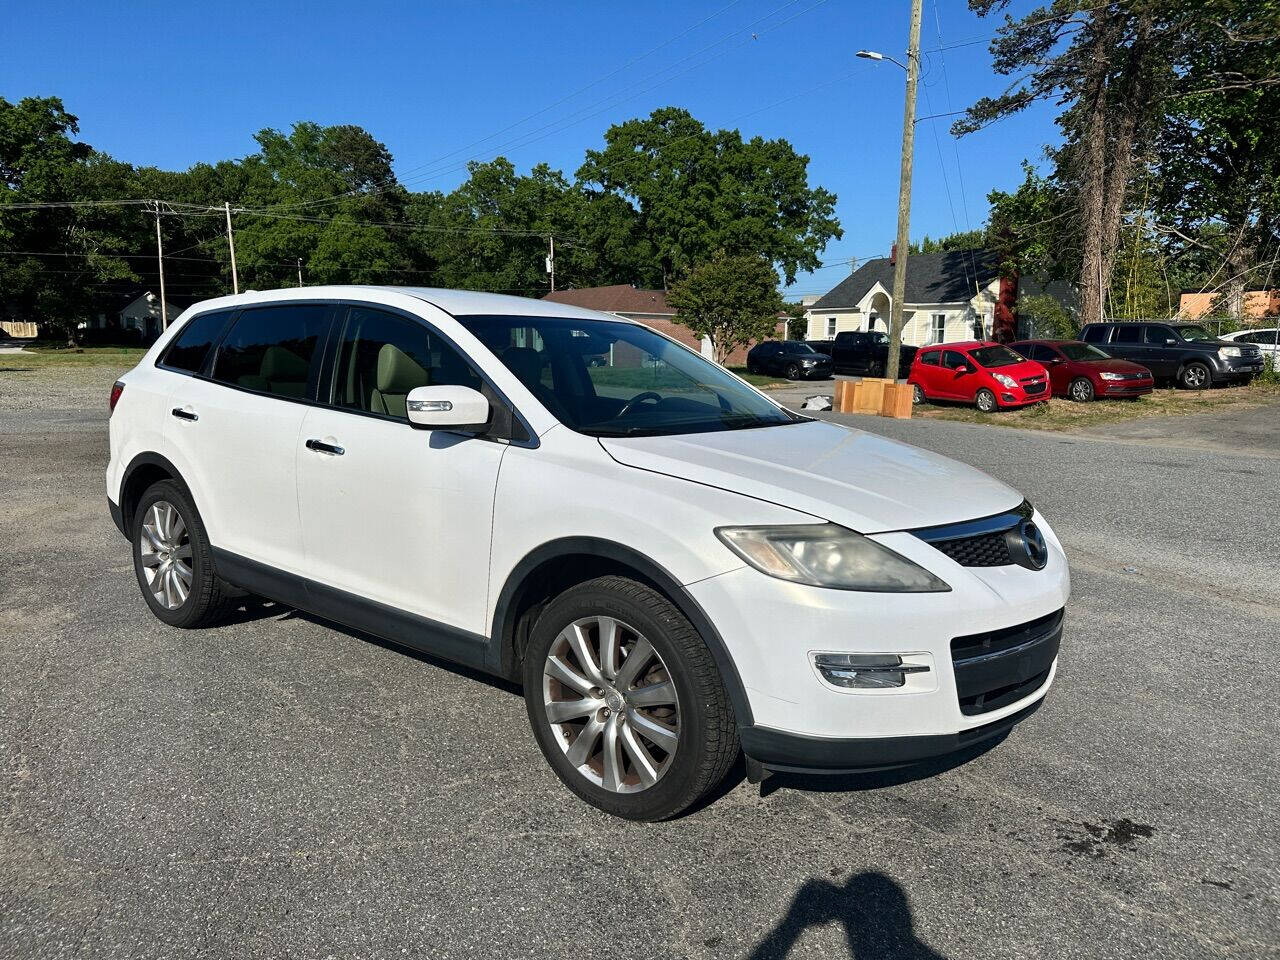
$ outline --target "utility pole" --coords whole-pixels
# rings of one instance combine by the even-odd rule
[[[233,293],[239,294],[237,266],[234,240],[229,202],[224,201],[224,208],[226,219],[227,236],[229,245],[232,277],[233,283]]]
[[[546,269],[550,276],[550,291],[555,293],[555,264],[554,241],[554,235],[549,235],[549,254],[546,259]]]
[[[903,302],[905,295],[909,241],[909,231],[917,84],[919,69],[919,54],[922,11],[922,0],[912,0],[903,126],[895,268],[891,309],[890,342],[885,375],[887,379],[894,380],[898,378],[903,322]]]
[[[160,294],[162,323],[162,331],[167,329],[167,308],[165,286],[162,237],[160,219],[160,204],[158,200],[152,202],[155,219]]]
[[[298,280],[298,285],[301,289],[303,285],[302,268],[302,262],[301,258],[297,258],[296,260]]]

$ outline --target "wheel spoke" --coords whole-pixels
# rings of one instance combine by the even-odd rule
[[[142,535],[148,546],[154,551],[162,549],[163,544],[153,524],[145,521],[141,528]]]
[[[585,696],[589,694],[593,686],[592,682],[580,674],[558,657],[554,656],[549,656],[544,667],[544,673]]]
[[[626,695],[628,700],[633,706],[649,707],[676,703],[676,695],[674,685],[669,681],[665,681],[630,690]]]
[[[170,584],[171,580],[171,570],[166,566],[161,573],[161,600],[166,606],[171,608],[174,606]]]
[[[176,544],[180,541],[186,530],[184,521],[179,513],[174,509],[172,517],[171,541]]]
[[[574,767],[581,767],[595,753],[595,747],[604,727],[604,723],[594,717],[580,732],[566,753],[567,758]]]
[[[612,679],[617,676],[619,665],[620,643],[620,632],[618,622],[610,617],[601,617],[597,620],[599,635],[600,663],[602,672],[605,678]]]
[[[601,707],[603,701],[585,697],[581,699],[558,701],[553,701],[546,704],[546,713],[548,720],[552,723],[561,723],[589,716]]]
[[[581,624],[573,622],[562,632],[561,637],[567,641],[574,653],[582,670],[588,679],[597,686],[603,684],[603,679],[588,637]]]
[[[602,752],[603,758],[602,786],[607,790],[616,792],[621,788],[623,776],[623,763],[620,750],[619,737],[619,725],[617,721],[617,714],[609,718],[604,727]]]
[[[669,753],[674,752],[678,741],[678,734],[672,729],[634,710],[630,715],[631,726],[642,736]]]
[[[650,643],[640,636],[616,675],[615,685],[620,689],[625,690],[633,685],[639,678],[644,668],[656,653]]]
[[[161,562],[159,555],[155,551],[147,552],[144,547],[144,551],[140,553],[140,561],[144,567],[151,568],[158,567]]]
[[[177,599],[177,606],[181,606],[186,600],[189,595],[189,589],[182,581],[179,567],[175,566],[171,568],[171,584],[172,590]]]
[[[189,588],[192,582],[192,573],[190,569],[182,563],[174,562],[172,568],[178,581],[185,587]]]
[[[638,776],[643,786],[649,786],[656,782],[658,777],[657,765],[648,750],[635,735],[634,730],[629,726],[623,726],[620,731],[620,739],[624,749],[631,760],[633,768]]]

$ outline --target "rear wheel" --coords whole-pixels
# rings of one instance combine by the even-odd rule
[[[1068,390],[1069,395],[1072,400],[1078,402],[1088,402],[1093,400],[1095,396],[1095,390],[1091,381],[1088,378],[1080,377],[1073,380],[1070,384]]]
[[[183,487],[170,479],[153,484],[143,495],[133,518],[132,535],[135,572],[145,601],[157,618],[170,625],[182,628],[206,626],[219,620],[228,609],[230,592],[217,577],[207,536],[198,512]]]
[[[919,405],[924,404],[927,400],[926,396],[919,384],[913,384],[913,405]]]
[[[994,412],[998,406],[995,395],[990,389],[982,388],[977,391],[975,398],[975,405],[978,410],[985,413]]]
[[[1208,387],[1211,382],[1211,374],[1209,368],[1204,364],[1197,361],[1193,361],[1185,365],[1178,374],[1178,382],[1185,389],[1199,390]]]
[[[869,365],[868,372],[868,376],[875,378],[883,377],[885,370],[885,364],[879,361],[872,361]]]
[[[526,706],[537,742],[554,771],[576,795],[604,811],[627,819],[650,821],[674,817],[720,783],[739,752],[733,713],[712,657],[702,639],[674,605],[651,588],[626,578],[609,576],[575,586],[558,597],[540,614],[525,652],[523,674]]]

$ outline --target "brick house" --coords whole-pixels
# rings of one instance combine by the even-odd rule
[[[1239,319],[1245,321],[1256,321],[1272,317],[1280,316],[1280,288],[1248,288],[1243,291],[1242,315]],[[1189,320],[1196,320],[1213,311],[1227,308],[1225,293],[1217,292],[1206,292],[1195,290],[1183,290],[1180,294],[1178,317]]]
[[[614,314],[622,318],[639,322],[698,351],[707,358],[713,358],[712,346],[708,338],[699,338],[687,327],[675,321],[676,311],[668,305],[665,290],[644,289],[628,284],[560,290],[546,294],[543,299],[551,301]],[[738,348],[727,359],[726,366],[745,366],[747,348]],[[779,325],[779,336],[785,336],[785,323]]]

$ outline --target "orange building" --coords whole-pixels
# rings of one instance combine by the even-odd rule
[[[1280,288],[1256,288],[1244,291],[1243,302],[1243,320],[1259,320],[1280,315]],[[1180,296],[1179,317],[1191,320],[1199,319],[1212,311],[1223,309],[1225,294],[1218,292],[1183,291]]]

